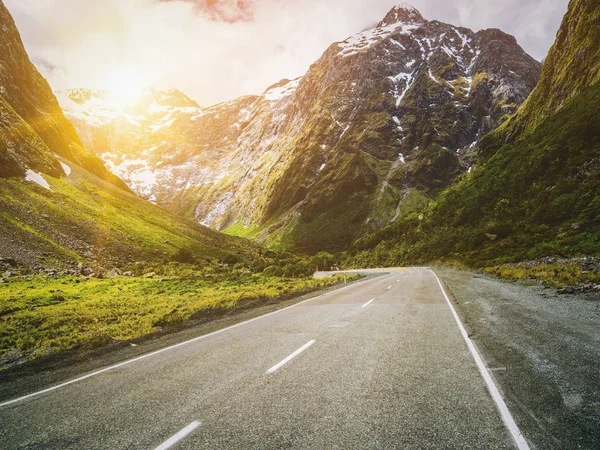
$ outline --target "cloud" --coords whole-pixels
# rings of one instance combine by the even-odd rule
[[[249,21],[253,20],[256,6],[256,0],[158,0],[164,2],[187,2],[193,4],[197,12],[205,15],[212,20],[232,23],[240,21]]]
[[[329,45],[377,23],[397,1],[393,0],[107,0],[97,1],[65,0],[4,0],[16,21],[30,56],[55,89],[78,87],[104,88],[115,71],[136,72],[146,84],[167,88],[178,88],[205,106],[250,93],[259,93],[282,78],[301,76]],[[429,19],[435,19],[475,29],[495,27],[515,35],[524,49],[538,59],[544,57],[553,40],[569,0],[456,0],[451,3],[444,0],[416,0],[412,3]]]

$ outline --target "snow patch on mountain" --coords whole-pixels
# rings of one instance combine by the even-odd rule
[[[25,180],[28,181],[33,182],[51,191],[53,190],[51,188],[47,181],[43,178],[42,174],[34,171],[30,169],[29,168],[26,172]]]
[[[264,94],[265,98],[270,101],[278,101],[284,98],[293,94],[296,90],[300,82],[301,78],[297,78],[281,86],[273,87],[267,90]]]
[[[347,57],[367,50],[376,44],[380,43],[386,38],[393,34],[409,34],[414,30],[420,28],[422,24],[395,24],[386,26],[369,29],[357,34],[337,44],[337,46],[342,50],[337,54],[342,57]],[[397,44],[404,48],[404,46],[397,41],[393,41]]]
[[[61,161],[59,161],[60,164],[67,177],[71,174],[72,170],[71,167]]]

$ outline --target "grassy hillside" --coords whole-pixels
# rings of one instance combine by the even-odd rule
[[[68,178],[55,178],[43,175],[51,190],[45,188],[33,182],[18,178],[0,179],[0,256],[13,258],[23,264],[48,267],[69,267],[81,262],[106,269],[144,262],[166,262],[184,258],[211,264],[222,262],[232,263],[251,260],[258,255],[259,248],[253,244],[217,233],[209,229],[175,217],[169,213],[95,176],[69,162],[72,171]]]

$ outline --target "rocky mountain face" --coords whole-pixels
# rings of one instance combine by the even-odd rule
[[[55,155],[60,155],[121,187],[127,187],[107,170],[99,158],[84,149],[74,128],[66,119],[47,82],[40,74],[29,59],[15,24],[7,9],[0,0],[0,23],[2,30],[0,37],[0,176],[25,176],[27,170],[34,170],[56,176],[65,176],[64,171]]]
[[[487,265],[549,257],[597,255],[600,251],[600,35],[596,30],[600,16],[600,2],[590,0],[571,0],[555,41],[545,61],[540,81],[528,99],[511,119],[481,139],[478,145],[479,159],[471,173],[460,178],[417,216],[407,217],[367,238],[356,242],[348,265],[418,264],[441,259],[458,260],[471,265]]]
[[[591,1],[571,1],[568,12],[557,34],[556,39],[545,60],[539,83],[523,106],[499,131],[506,135],[506,139],[515,140],[523,131],[532,131],[546,118],[556,113],[581,92],[600,81],[600,65],[596,63],[600,58],[600,43],[597,30],[600,19],[600,12],[597,7],[597,2]]]
[[[476,141],[512,115],[537,83],[541,65],[526,54],[512,37],[496,29],[476,31],[424,19],[416,9],[406,5],[393,8],[377,26],[331,46],[302,78],[281,81],[259,96],[248,96],[201,110],[197,105],[162,104],[155,91],[147,107],[113,116],[95,104],[98,94],[86,93],[79,102],[72,99],[79,94],[71,91],[61,103],[86,145],[100,155],[137,193],[213,228],[263,241],[270,245],[304,251],[339,250],[356,238],[383,227],[420,208],[470,166]]]

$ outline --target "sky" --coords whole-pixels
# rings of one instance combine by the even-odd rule
[[[303,75],[330,45],[377,24],[399,0],[4,0],[18,27],[30,57],[55,90],[79,87],[127,91],[141,85],[180,89],[204,107],[248,94],[260,94],[269,86],[284,78],[291,79]],[[542,60],[552,44],[569,0],[412,0],[412,4],[429,20],[437,20],[474,29],[497,28],[515,36],[523,48],[534,58]]]

